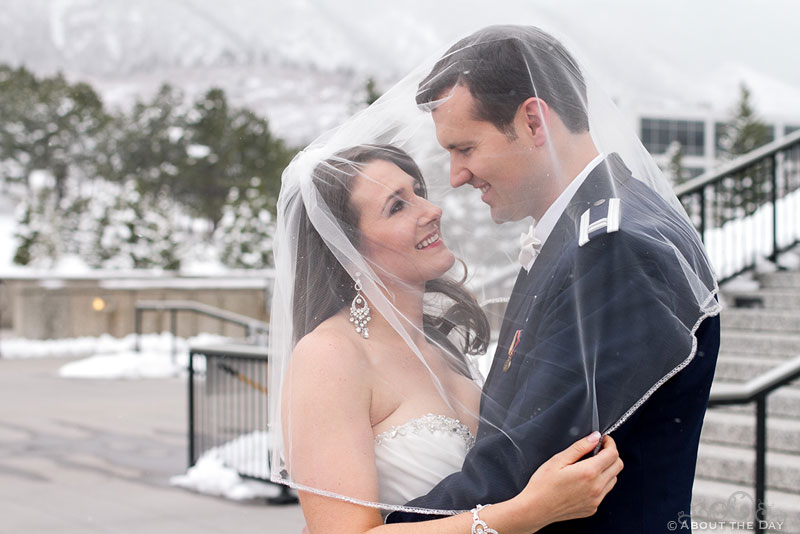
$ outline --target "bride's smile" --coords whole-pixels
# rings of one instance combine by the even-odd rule
[[[354,181],[350,200],[358,216],[358,226],[361,238],[360,250],[377,266],[376,272],[391,278],[384,283],[394,281],[416,287],[440,276],[452,267],[455,260],[454,256],[442,239],[441,228],[442,209],[427,200],[422,185],[392,162],[376,160],[365,165]]]

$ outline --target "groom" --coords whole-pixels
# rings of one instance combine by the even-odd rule
[[[615,486],[592,517],[551,525],[541,532],[642,533],[667,532],[667,525],[689,514],[698,443],[719,347],[719,322],[714,280],[695,230],[662,197],[634,177],[617,154],[600,155],[589,132],[585,81],[573,59],[558,41],[536,28],[505,26],[482,29],[453,46],[421,84],[416,102],[431,109],[438,141],[451,155],[451,186],[470,185],[479,191],[496,224],[532,217],[537,223],[523,240],[522,267],[508,304],[492,366],[483,391],[478,439],[461,468],[408,506],[463,511],[516,496],[539,465],[578,437],[597,429],[613,434],[625,466]],[[387,517],[388,523],[421,520],[425,516],[395,512]],[[695,296],[699,280],[710,296],[702,310]]]

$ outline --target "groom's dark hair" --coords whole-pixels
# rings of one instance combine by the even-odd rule
[[[552,36],[535,27],[527,26],[491,26],[476,32],[453,45],[434,66],[429,74],[419,84],[416,99],[418,105],[425,107],[443,97],[456,85],[466,86],[475,100],[474,118],[490,122],[509,136],[513,137],[512,121],[521,104],[527,99],[535,96],[545,101],[559,116],[567,128],[575,134],[589,130],[585,81],[575,60],[562,44]]]

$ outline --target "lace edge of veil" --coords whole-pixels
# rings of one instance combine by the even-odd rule
[[[707,311],[703,312],[695,323],[691,331],[692,341],[692,347],[688,357],[681,362],[673,369],[663,377],[651,388],[627,411],[607,430],[602,433],[608,435],[628,420],[661,386],[691,363],[696,355],[698,344],[696,333],[702,323],[705,319],[719,315],[722,307],[718,301],[714,306]],[[713,290],[703,303],[702,309],[714,300],[719,291],[719,287],[715,280]]]
[[[275,483],[286,485],[294,489],[332,498],[350,503],[392,512],[404,512],[428,515],[436,515],[449,516],[467,512],[469,510],[452,510],[411,507],[403,505],[394,505],[359,499],[348,497],[332,492],[313,488],[287,480],[278,476],[271,476],[270,480]]]

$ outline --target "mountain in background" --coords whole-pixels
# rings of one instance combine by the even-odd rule
[[[679,117],[688,110],[712,110],[721,113],[731,108],[739,93],[739,84],[743,79],[750,86],[757,109],[764,114],[800,116],[800,70],[794,68],[794,27],[800,18],[800,5],[792,0],[774,0],[756,5],[752,0],[672,0],[668,3],[643,3],[638,0],[494,0],[405,0],[393,3],[370,0],[34,0],[3,0],[0,16],[0,62],[24,66],[40,74],[65,73],[70,79],[91,82],[110,106],[128,106],[138,98],[148,99],[162,83],[169,82],[193,98],[213,86],[222,87],[233,104],[247,107],[269,118],[271,129],[294,145],[304,145],[321,133],[337,125],[361,107],[367,78],[377,79],[379,91],[387,89],[423,60],[438,57],[448,44],[484,25],[502,23],[533,24],[552,32],[592,67],[592,72],[622,108],[662,109],[665,115]],[[0,192],[0,269],[9,262],[12,252],[13,204]]]
[[[682,109],[687,106],[723,109],[733,104],[741,78],[749,81],[758,107],[768,113],[790,112],[800,116],[800,75],[786,68],[794,60],[782,57],[794,47],[781,46],[794,32],[781,30],[800,10],[789,3],[776,0],[754,14],[752,2],[741,0],[695,2],[676,0],[666,6],[646,5],[630,0],[599,1],[511,0],[492,2],[408,0],[393,3],[352,0],[4,0],[0,18],[0,60],[48,74],[58,71],[94,84],[110,105],[128,105],[136,98],[147,97],[166,80],[192,96],[214,85],[224,88],[233,101],[267,115],[275,132],[296,143],[303,143],[345,119],[357,109],[366,78],[373,77],[384,90],[421,61],[443,50],[447,43],[485,24],[505,22],[533,24],[550,30],[590,61],[607,90],[621,104]],[[737,6],[750,8],[740,15]],[[758,39],[767,32],[770,39]]]

